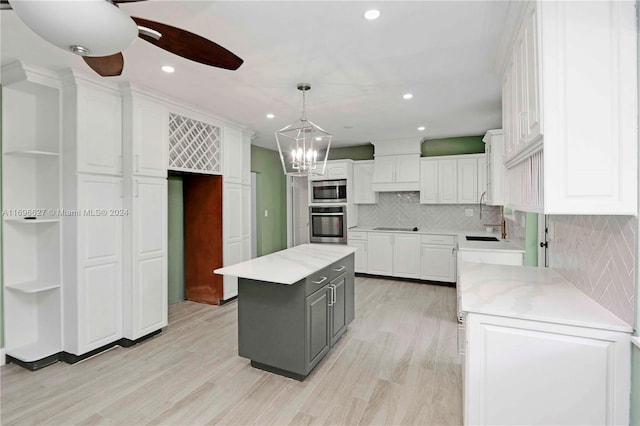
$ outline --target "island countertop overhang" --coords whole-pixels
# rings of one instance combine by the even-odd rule
[[[303,244],[240,263],[216,269],[212,272],[217,274],[268,282],[291,285],[348,256],[356,251],[356,249],[345,245],[327,244]]]

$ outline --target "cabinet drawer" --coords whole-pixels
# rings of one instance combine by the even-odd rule
[[[447,235],[421,235],[421,244],[449,245],[455,245],[455,236]]]
[[[351,240],[367,240],[368,236],[367,232],[359,231],[348,231],[348,239]]]
[[[331,281],[332,277],[331,273],[333,272],[331,267],[327,267],[316,273],[306,278],[306,289],[305,293],[307,296],[310,295],[319,289],[327,285]]]

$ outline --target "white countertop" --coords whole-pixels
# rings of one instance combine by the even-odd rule
[[[462,312],[468,312],[516,318],[626,332],[632,333],[632,327],[587,296],[553,270],[548,268],[512,266],[472,263],[463,263],[457,285],[460,295]]]
[[[423,235],[446,235],[457,236],[458,250],[475,251],[499,251],[516,252],[525,253],[524,248],[519,247],[514,243],[508,240],[492,241],[467,241],[465,236],[491,236],[499,239],[499,234],[482,231],[466,231],[454,230],[432,229],[420,229],[417,231],[397,231],[379,230],[369,227],[355,227],[349,229],[349,231],[374,232],[409,233]]]
[[[225,275],[283,284],[293,284],[310,275],[355,252],[356,249],[346,245],[328,244],[304,244],[233,265],[214,270],[215,274]]]

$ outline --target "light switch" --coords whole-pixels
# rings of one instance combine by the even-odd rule
[[[473,209],[465,209],[465,216],[468,217],[473,217]]]
[[[268,210],[264,210],[264,217],[268,217]]]

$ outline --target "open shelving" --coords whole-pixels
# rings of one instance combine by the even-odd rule
[[[37,211],[44,212],[33,219],[17,216],[3,216],[3,263],[5,343],[6,354],[35,368],[40,365],[39,361],[59,353],[62,349],[61,227],[59,218],[50,214],[60,208],[61,170],[60,152],[61,140],[61,97],[57,76],[34,68],[25,67],[19,62],[2,67],[3,96],[2,135],[3,147],[2,206],[3,212]]]

